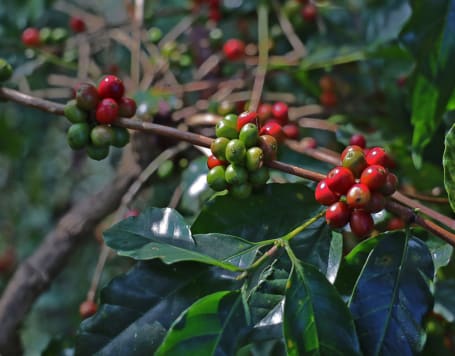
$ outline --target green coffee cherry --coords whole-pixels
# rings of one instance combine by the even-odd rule
[[[13,71],[13,70],[12,66],[5,60],[6,59],[0,58],[0,82],[6,81],[10,79],[12,75]]]
[[[100,147],[108,146],[114,142],[115,134],[115,132],[112,127],[105,125],[98,125],[93,128],[90,133],[90,138],[93,146]]]
[[[249,173],[249,177],[248,178],[250,183],[254,185],[262,185],[266,183],[270,177],[269,168],[264,166],[257,170]]]
[[[41,28],[39,33],[41,42],[47,44],[51,42],[52,32],[51,28],[47,27],[42,27],[44,28]]]
[[[241,129],[239,134],[239,138],[244,144],[246,148],[252,147],[256,145],[258,140],[259,134],[259,133],[258,129],[256,125],[252,123],[249,123],[244,125]]]
[[[261,148],[257,147],[250,147],[246,152],[245,164],[248,171],[252,172],[256,171],[263,166],[263,152]]]
[[[55,43],[59,43],[65,41],[68,36],[68,32],[65,28],[57,27],[51,31],[51,41]]]
[[[91,158],[95,160],[101,160],[107,157],[109,153],[109,146],[105,146],[99,147],[93,145],[89,145],[87,148],[87,155]]]
[[[247,182],[248,176],[247,170],[243,167],[235,164],[229,164],[225,170],[225,179],[227,183],[235,185],[243,184],[243,183]]]
[[[128,130],[128,129],[121,127],[113,127],[114,133],[114,138],[111,144],[113,146],[121,148],[128,144],[130,139],[130,134]]]
[[[211,147],[210,147],[212,152],[215,157],[221,160],[226,160],[226,157],[225,153],[228,142],[229,144],[229,139],[228,139],[224,137],[219,137],[212,142]]]
[[[233,125],[231,126],[237,127],[238,116],[235,114],[228,114],[222,119],[224,120],[231,123]]]
[[[246,183],[238,185],[236,185],[232,186],[230,189],[230,193],[236,198],[240,199],[244,199],[248,198],[251,194],[252,190],[252,186],[250,184]]]
[[[210,188],[216,191],[221,191],[226,189],[227,187],[227,183],[225,179],[225,168],[222,166],[217,166],[211,169],[210,169],[207,175],[207,182]]]
[[[75,123],[84,123],[87,121],[88,117],[88,113],[77,106],[76,100],[71,100],[69,101],[68,101],[64,108],[64,114],[65,116],[70,122]]]
[[[246,150],[245,146],[241,140],[237,139],[233,139],[227,144],[225,153],[226,157],[227,160],[231,163],[243,165],[245,158]]]
[[[73,149],[80,149],[84,147],[89,143],[90,137],[90,126],[86,123],[77,123],[70,126],[67,133],[67,139],[69,146]]]
[[[218,114],[223,116],[226,115],[227,115],[233,112],[235,108],[233,103],[229,101],[225,100],[224,100],[220,102],[218,106]],[[227,117],[223,118],[226,119],[226,118]]]
[[[163,35],[162,30],[156,27],[153,27],[148,30],[148,39],[153,43],[158,43],[161,39]]]
[[[219,137],[223,137],[231,139],[235,139],[238,137],[238,133],[236,129],[236,126],[232,123],[223,119],[218,122],[215,128],[216,136]]]

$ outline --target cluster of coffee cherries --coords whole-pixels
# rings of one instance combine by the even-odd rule
[[[217,137],[211,145],[211,149],[212,155],[208,157],[207,164],[209,171],[207,175],[207,181],[209,186],[216,191],[221,191],[228,189],[229,193],[236,198],[247,198],[255,190],[261,189],[269,179],[269,169],[263,165],[264,161],[272,160],[276,158],[278,146],[277,140],[273,136],[266,134],[260,134],[258,127],[258,114],[255,112],[244,112],[238,116],[235,114],[229,114],[217,123],[215,130]]]
[[[360,238],[366,238],[373,230],[375,224],[371,215],[385,209],[387,197],[395,192],[398,182],[396,175],[387,170],[394,164],[383,148],[379,147],[368,148],[365,152],[362,147],[355,145],[348,145],[341,155],[341,166],[337,166],[328,173],[327,177],[318,183],[315,192],[315,198],[319,203],[328,207],[325,214],[327,224],[333,228],[341,228],[348,224],[353,234]]]
[[[109,153],[109,146],[121,147],[125,146],[129,141],[129,133],[127,129],[121,127],[111,126],[118,117],[125,117],[129,118],[134,116],[136,111],[136,104],[133,99],[124,96],[124,86],[122,81],[117,77],[113,75],[108,75],[103,77],[97,87],[89,83],[79,83],[75,89],[75,99],[71,100],[65,105],[64,114],[72,124],[69,128],[67,134],[68,143],[72,149],[79,149],[86,148],[88,156],[93,159],[98,160],[104,159]]]
[[[261,126],[260,134],[267,134],[273,136],[280,142],[285,139],[299,139],[299,127],[296,123],[289,120],[289,108],[286,103],[279,101],[273,104],[263,103],[258,106],[258,116]]]
[[[322,91],[319,98],[320,102],[324,107],[328,108],[332,108],[336,106],[338,102],[338,98],[336,92],[336,84],[333,78],[328,75],[323,75],[319,81],[319,85]]]

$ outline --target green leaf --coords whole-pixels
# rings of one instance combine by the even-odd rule
[[[191,227],[193,234],[212,233],[221,233],[238,236],[248,241],[255,242],[282,236],[318,213],[322,208],[314,199],[314,192],[302,184],[268,184],[264,192],[253,195],[245,200],[240,200],[227,196],[218,196],[207,203]]]
[[[173,324],[155,355],[233,355],[238,346],[239,340],[247,327],[240,295],[240,292],[220,291],[200,299],[183,312]]]
[[[441,122],[444,111],[451,95],[455,87],[455,83],[452,79],[452,65],[455,60],[455,41],[453,37],[455,30],[455,0],[425,0],[411,2],[413,14],[400,35],[401,41],[416,59],[416,76],[412,99],[412,121],[414,128],[412,143],[414,152],[414,163],[421,163],[420,156],[424,148],[430,141],[432,136]]]
[[[435,285],[435,291],[434,295],[435,299],[434,311],[443,316],[447,320],[452,323],[455,321],[455,299],[454,295],[455,285],[455,279],[448,279],[446,280],[438,281]]]
[[[239,270],[238,266],[244,267],[251,263],[257,251],[257,246],[234,236],[215,234],[199,235],[192,237],[191,233],[182,216],[172,209],[168,208],[162,209],[152,208],[147,210],[137,217],[126,218],[103,233],[107,245],[115,250],[121,255],[131,257],[138,260],[149,260],[157,258],[168,264],[184,261],[194,261],[217,266],[234,271]]]
[[[354,323],[347,307],[333,286],[319,271],[310,265],[302,264],[296,264],[291,274],[286,290],[286,296],[284,308],[284,333],[286,340],[287,351],[289,355],[324,354],[360,355],[360,348],[355,329]]]
[[[234,286],[234,280],[228,273],[197,264],[189,263],[182,263],[171,266],[167,266],[158,261],[138,263],[128,274],[113,279],[102,291],[99,311],[92,317],[82,322],[77,339],[76,350],[76,355],[148,355],[152,355],[160,344],[170,326],[182,311],[198,299],[221,288],[226,289]]]
[[[445,148],[443,156],[444,179],[444,183],[446,191],[448,195],[449,200],[452,210],[455,211],[455,125],[453,125],[446,135],[445,140]]]
[[[426,245],[418,239],[409,237],[402,231],[386,233],[368,257],[365,265],[354,289],[349,304],[350,309],[354,318],[363,351],[371,355],[389,354],[398,355],[413,355],[423,347],[424,332],[422,328],[422,323],[424,316],[431,308],[433,301],[430,289],[434,273],[432,258]]]

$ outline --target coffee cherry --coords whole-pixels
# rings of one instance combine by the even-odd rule
[[[53,29],[52,28],[51,34],[51,38],[50,38],[52,43],[61,43],[66,40],[68,36],[68,31],[64,28],[58,27]]]
[[[211,143],[211,151],[213,155],[217,158],[221,160],[226,161],[226,157],[225,153],[227,145],[230,141],[228,138],[222,137],[220,137],[216,139]]]
[[[48,27],[44,27],[40,29],[40,42],[45,44],[53,42],[52,41],[52,29]]]
[[[402,218],[397,217],[393,217],[388,221],[387,226],[387,230],[399,230],[405,228],[406,225]]]
[[[339,200],[340,196],[339,194],[333,192],[328,186],[326,180],[321,180],[317,185],[315,191],[315,198],[318,203],[328,206],[333,204]]]
[[[71,100],[65,105],[64,110],[64,114],[67,119],[71,122],[74,123],[84,123],[88,120],[88,116],[87,112],[81,109],[77,106],[77,104],[76,100]]]
[[[255,112],[251,112],[245,111],[238,116],[237,123],[237,131],[240,132],[240,131],[246,124],[251,123],[255,124],[257,121],[257,113]]]
[[[70,17],[69,26],[73,32],[78,33],[84,32],[86,30],[86,26],[84,21],[81,17],[75,16]]]
[[[353,151],[357,151],[363,153],[364,151],[360,146],[354,145],[349,145],[345,147],[345,148],[342,152],[340,156],[340,159],[343,160],[347,154],[349,152]]]
[[[263,152],[261,148],[257,147],[251,147],[246,151],[245,164],[246,167],[248,171],[252,172],[257,170],[262,167],[263,163]]]
[[[333,79],[330,75],[325,75],[321,77],[319,81],[319,85],[322,91],[325,92],[329,91],[333,92],[335,90],[336,84],[335,86],[335,82]]]
[[[75,87],[76,93],[76,100],[78,107],[84,110],[88,111],[93,110],[98,106],[100,99],[96,87],[88,83],[80,83]]]
[[[272,113],[274,118],[277,119],[280,124],[283,125],[287,123],[289,119],[288,114],[288,106],[286,103],[282,102],[277,102],[273,104],[272,109]]]
[[[225,153],[227,161],[231,163],[238,164],[243,164],[244,162],[246,151],[245,144],[244,146],[243,142],[238,139],[233,139],[227,144]]]
[[[342,161],[342,166],[347,168],[353,173],[355,177],[359,177],[367,165],[365,157],[361,148],[360,151],[356,149],[351,149],[346,152]],[[347,146],[350,147],[359,147],[357,146]]]
[[[364,169],[360,177],[360,183],[367,185],[370,190],[377,190],[381,188],[385,183],[388,172],[383,166],[377,165],[370,165]]]
[[[98,86],[98,93],[101,98],[109,98],[113,99],[118,100],[124,95],[125,88],[123,83],[117,76],[111,75],[105,75],[101,80]]]
[[[114,141],[115,133],[114,129],[112,127],[104,125],[98,125],[93,128],[90,133],[90,138],[93,145],[99,147],[108,146]]]
[[[265,103],[259,105],[257,110],[257,114],[261,124],[272,117],[272,105],[270,104]]]
[[[268,167],[264,166],[262,166],[262,167],[255,171],[249,173],[248,179],[251,184],[258,186],[262,185],[266,183],[270,177],[270,172]]]
[[[235,185],[231,186],[229,191],[232,196],[238,199],[244,199],[248,198],[251,194],[252,190],[252,186],[251,185],[247,183],[242,183],[244,184]]]
[[[272,136],[279,142],[283,141],[285,136],[282,130],[282,128],[280,124],[275,121],[269,121],[264,124],[260,130],[260,135],[268,135]]]
[[[382,193],[378,192],[371,192],[371,195],[370,200],[364,208],[364,210],[370,213],[375,213],[379,212],[385,208],[386,204],[386,199]]]
[[[249,148],[256,145],[259,136],[258,129],[256,125],[251,123],[247,123],[249,124],[244,125],[240,131],[239,134],[239,138],[244,144],[246,148]]]
[[[355,145],[361,147],[363,150],[366,146],[366,141],[365,137],[361,134],[355,134],[351,136],[349,143],[349,145]]]
[[[226,189],[227,187],[227,183],[225,179],[225,170],[224,166],[217,166],[211,169],[210,169],[207,175],[207,182],[210,188],[216,191],[222,191]]]
[[[96,303],[90,300],[87,300],[80,304],[79,311],[80,316],[84,319],[85,319],[95,314],[98,308]]]
[[[16,262],[16,253],[14,248],[12,247],[7,247],[0,255],[0,274],[12,271],[13,268]]]
[[[230,123],[235,127],[237,128],[238,116],[236,114],[232,114],[232,113],[224,116],[223,120]]]
[[[277,155],[278,147],[278,143],[276,139],[272,136],[268,135],[261,135],[258,140],[259,146],[262,149],[264,157],[264,161],[266,161],[275,160]]]
[[[70,126],[67,132],[67,139],[69,146],[73,149],[80,149],[88,145],[90,138],[90,126],[86,123],[77,123]]]
[[[112,146],[120,148],[123,147],[129,143],[130,138],[130,134],[128,130],[128,129],[121,127],[112,127],[114,134],[113,140],[111,143]]]
[[[339,201],[329,206],[326,211],[325,217],[327,224],[333,228],[340,228],[346,225],[349,221],[350,216],[351,212],[350,209],[346,203]]]
[[[102,160],[108,156],[109,152],[109,146],[100,146],[88,145],[87,148],[87,155],[92,159],[97,161]]]
[[[300,132],[299,131],[299,126],[295,123],[292,122],[282,126],[282,130],[285,135],[288,139],[292,139],[297,140],[299,137]]]
[[[235,108],[235,104],[227,100],[224,100],[220,102],[217,108],[217,113],[222,116],[224,116],[234,112]]]
[[[225,172],[225,179],[228,184],[238,185],[247,182],[248,177],[248,173],[246,169],[242,166],[235,164],[231,164],[226,167]]]
[[[210,155],[207,160],[207,165],[208,169],[211,169],[217,166],[223,166],[227,165],[228,162],[221,160],[220,160],[213,155]]]
[[[236,39],[228,39],[230,40],[226,41],[223,47],[223,52],[226,58],[233,61],[237,60],[243,57],[245,52],[245,45],[243,41]]]
[[[346,193],[351,187],[355,182],[355,179],[352,172],[348,168],[338,166],[331,170],[328,174],[326,179],[327,185],[333,192],[342,195]]]
[[[300,143],[303,150],[309,149],[313,149],[317,148],[318,144],[316,140],[312,137],[306,137],[302,139]]]
[[[129,209],[124,215],[124,217],[125,219],[131,217],[136,217],[140,215],[140,211],[137,209]]]
[[[113,99],[109,98],[104,98],[98,105],[96,109],[96,121],[102,124],[111,124],[117,119],[118,115],[118,111],[119,111],[117,102]]]
[[[361,210],[354,210],[351,214],[349,221],[350,226],[351,230],[356,236],[360,238],[364,238],[368,236],[373,230],[374,226],[374,222],[371,216],[368,212]]]
[[[41,43],[39,30],[37,28],[29,27],[23,31],[21,38],[23,44],[28,47],[36,47],[40,45]]]
[[[364,184],[355,184],[346,192],[346,201],[348,205],[352,208],[362,208],[366,206],[370,201],[371,197],[371,193],[368,187]]]
[[[372,147],[368,152],[368,153],[365,158],[368,165],[380,165],[384,167],[389,167],[390,160],[387,154],[383,148],[379,147]]]
[[[392,195],[397,189],[398,185],[398,179],[396,175],[390,172],[389,172],[386,177],[384,185],[382,186],[380,190],[383,195],[388,196]]]
[[[126,97],[122,97],[118,102],[119,110],[118,115],[121,117],[131,118],[135,115],[137,107],[135,100],[131,98]]]
[[[223,119],[216,124],[215,131],[215,133],[217,137],[224,137],[230,139],[235,139],[238,137],[238,133],[236,128],[234,124],[233,123]]]
[[[310,22],[314,22],[316,19],[317,13],[317,9],[313,4],[309,3],[305,5],[304,6],[301,11],[302,16],[305,21]]]
[[[323,91],[321,95],[320,96],[320,101],[323,106],[327,108],[332,108],[336,106],[338,101],[337,96],[333,91]]]
[[[12,75],[13,71],[13,70],[12,66],[5,60],[6,59],[0,58],[0,82],[6,81],[10,79]]]
[[[153,27],[148,30],[148,39],[153,43],[158,43],[161,39],[163,35],[163,34],[160,28],[156,27]]]

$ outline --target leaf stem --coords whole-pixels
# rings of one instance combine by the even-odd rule
[[[323,210],[320,212],[315,216],[306,221],[302,224],[282,237],[280,238],[284,241],[289,241],[314,223],[318,220],[325,214],[325,210]]]

